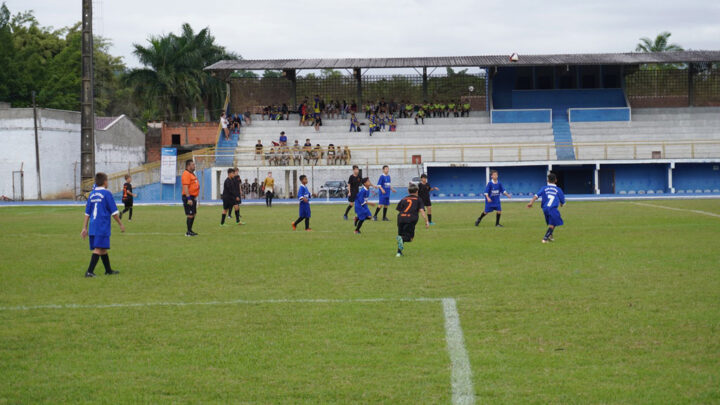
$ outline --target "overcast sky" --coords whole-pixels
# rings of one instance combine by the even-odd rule
[[[652,37],[664,30],[672,31],[671,41],[689,49],[720,49],[720,0],[605,0],[601,1],[563,0],[544,1],[398,0],[324,1],[316,0],[268,1],[172,0],[94,0],[95,33],[112,40],[111,53],[122,56],[129,67],[138,67],[138,60],[132,55],[133,43],[145,44],[148,36],[177,32],[184,21],[198,30],[208,26],[220,45],[249,59],[341,57],[448,56],[457,55],[508,54],[619,52],[632,51],[642,35]],[[57,27],[67,26],[81,20],[81,0],[4,0],[12,13],[33,9],[41,25]]]

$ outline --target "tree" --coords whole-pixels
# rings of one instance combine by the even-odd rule
[[[282,72],[275,70],[265,70],[263,73],[263,78],[278,78],[282,77]]]
[[[213,77],[203,69],[207,66],[220,60],[237,59],[237,55],[227,52],[224,47],[215,44],[215,38],[209,33],[209,28],[205,28],[196,33],[188,23],[181,26],[181,33],[148,38],[149,46],[134,44],[134,53],[144,67],[131,70],[124,79],[132,87],[136,101],[145,105],[145,109],[158,111],[161,116],[153,117],[168,120],[179,120],[194,119],[194,113],[198,107],[204,107],[206,119],[218,116],[223,108],[225,87],[223,82]]]
[[[637,52],[665,52],[682,51],[684,50],[680,45],[668,43],[669,38],[672,34],[668,31],[664,31],[656,36],[654,41],[647,37],[640,38],[641,42],[637,44],[636,49]]]

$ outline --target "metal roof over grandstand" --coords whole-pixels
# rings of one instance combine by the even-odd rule
[[[526,66],[583,65],[628,65],[666,63],[720,62],[720,51],[687,51],[644,53],[611,53],[577,54],[525,55],[520,54],[518,62],[511,62],[508,55],[451,56],[443,57],[376,58],[351,58],[335,59],[331,58],[317,59],[275,59],[253,60],[226,60],[217,62],[204,69],[211,71],[258,70],[323,69],[382,68],[445,67],[494,67],[515,65]]]

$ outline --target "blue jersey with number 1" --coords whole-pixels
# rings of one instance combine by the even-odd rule
[[[112,193],[103,187],[96,187],[90,194],[87,201],[85,213],[89,218],[88,234],[92,236],[111,236],[111,217],[119,212],[115,202]]]

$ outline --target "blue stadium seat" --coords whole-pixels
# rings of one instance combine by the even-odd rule
[[[632,195],[636,194],[636,191],[634,190],[630,190],[629,189],[628,194]]]
[[[711,190],[710,189],[706,189],[705,188],[704,193],[711,193]]]
[[[713,191],[711,192],[716,193],[720,193],[720,189],[713,189]]]
[[[703,192],[702,190],[698,189],[697,188],[694,192],[699,194]]]
[[[656,194],[663,194],[664,192],[664,190],[656,190]]]
[[[624,195],[628,193],[624,190],[620,190],[619,193],[619,194]]]

